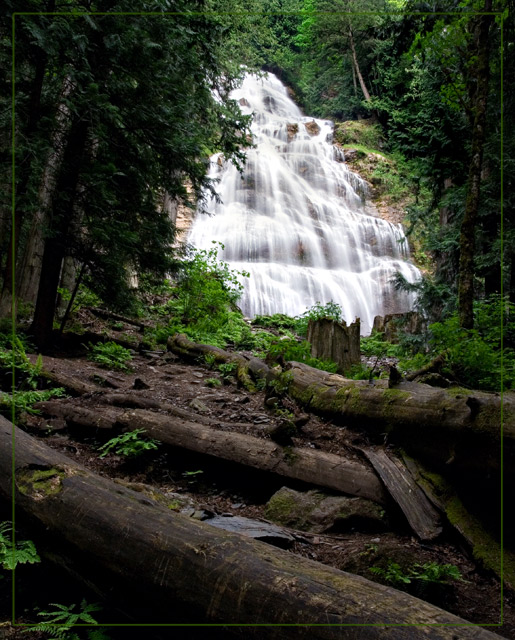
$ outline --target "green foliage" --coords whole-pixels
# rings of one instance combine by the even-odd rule
[[[446,584],[451,580],[462,580],[462,576],[457,567],[451,564],[440,564],[433,562],[429,562],[422,564],[416,563],[411,567],[403,570],[397,562],[389,561],[385,567],[372,567],[368,570],[375,575],[380,577],[387,582],[397,587],[409,584],[413,581],[419,581],[426,584]]]
[[[34,544],[31,540],[16,541],[13,546],[12,531],[12,526],[10,522],[2,522],[0,525],[0,564],[3,569],[13,571],[18,564],[35,563],[41,562]]]
[[[431,334],[430,344],[435,353],[446,351],[446,361],[443,372],[453,377],[462,385],[469,387],[496,391],[513,388],[515,384],[515,352],[512,346],[505,346],[501,351],[501,335],[503,335],[505,344],[511,342],[515,333],[515,323],[514,318],[515,306],[499,296],[492,296],[488,299],[476,302],[474,306],[475,327],[469,331],[460,327],[458,317],[456,313],[443,322],[435,323],[429,326]]]
[[[133,359],[129,350],[114,342],[107,342],[105,343],[99,343],[95,345],[90,345],[90,351],[88,355],[88,359],[107,369],[113,369],[127,372],[131,370],[126,364]]]
[[[99,604],[88,604],[84,598],[80,604],[80,609],[76,610],[77,604],[66,605],[55,603],[49,603],[55,608],[52,610],[38,612],[38,616],[45,618],[44,621],[36,625],[30,626],[27,630],[44,632],[49,634],[48,640],[80,640],[80,636],[78,632],[72,631],[73,627],[78,624],[82,624],[97,625],[98,623],[91,614],[102,609]],[[88,640],[109,640],[109,636],[100,629],[87,630]]]
[[[134,458],[139,456],[148,451],[156,450],[160,444],[158,440],[148,438],[141,435],[145,433],[145,430],[140,428],[130,432],[127,432],[121,435],[111,439],[98,449],[103,452],[99,458],[103,458],[110,453],[114,452],[115,454],[124,456],[130,458]]]
[[[338,365],[333,362],[320,359],[311,356],[311,348],[310,343],[304,340],[300,342],[295,338],[284,337],[270,343],[268,350],[269,357],[273,360],[277,360],[281,358],[287,361],[291,361],[302,362],[312,367],[334,373],[337,371]]]
[[[26,338],[22,334],[13,336],[4,334],[0,334],[0,370],[4,370],[8,375],[12,370],[14,365],[15,386],[19,389],[36,389],[42,368],[42,359],[40,355],[34,365],[26,355],[26,349],[28,345]]]
[[[295,318],[279,313],[271,315],[258,315],[252,320],[252,324],[255,325],[268,328],[283,329],[296,329],[296,322]]]
[[[236,363],[222,363],[218,365],[218,370],[221,372],[224,382],[229,382],[234,375],[236,371],[237,367]]]
[[[228,264],[217,259],[219,249],[223,249],[223,245],[213,242],[219,246],[208,250],[190,250],[190,256],[180,264],[172,297],[166,304],[152,310],[161,315],[170,315],[171,319],[167,327],[161,327],[155,332],[156,342],[164,343],[169,336],[179,332],[187,334],[193,341],[224,347],[230,344],[240,349],[253,348],[254,344],[252,332],[242,315],[235,307],[243,289],[240,279],[249,276],[244,272],[240,272],[230,269]]]
[[[205,381],[206,386],[213,388],[215,388],[221,386],[222,383],[221,382],[218,378],[207,378]]]
[[[304,336],[307,334],[307,329],[309,320],[317,320],[323,318],[328,318],[340,322],[342,321],[342,310],[340,305],[332,301],[330,301],[323,305],[319,302],[318,302],[298,317],[296,319],[295,329],[299,335]]]
[[[366,366],[361,363],[350,366],[349,370],[345,372],[345,377],[355,380],[370,380],[374,374],[373,370]]]
[[[33,408],[32,405],[38,402],[46,401],[54,397],[65,397],[65,390],[62,388],[55,388],[47,390],[39,390],[15,391],[11,394],[0,392],[0,413],[4,413],[8,415],[12,413],[13,407],[16,417],[23,411],[33,414],[39,414],[38,410]]]
[[[370,336],[362,337],[360,340],[360,345],[361,351],[365,356],[392,357],[397,357],[401,354],[401,350],[399,346],[391,343],[386,340],[384,333],[377,331],[373,331]]]
[[[365,120],[352,120],[336,124],[334,131],[334,138],[341,146],[350,145],[354,148],[356,145],[377,152],[384,144],[383,135],[379,125],[370,122]]]

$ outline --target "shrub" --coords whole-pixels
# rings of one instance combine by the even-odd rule
[[[100,343],[94,346],[90,344],[90,353],[87,358],[105,368],[126,371],[131,371],[127,364],[132,358],[131,353],[129,350],[114,342],[108,342],[104,343]]]
[[[145,429],[137,429],[111,439],[98,449],[104,452],[99,457],[103,458],[109,453],[113,452],[117,454],[131,458],[139,456],[148,451],[157,449],[160,444],[158,440],[142,437],[141,434],[145,433]]]
[[[323,318],[329,318],[339,322],[342,322],[342,310],[340,305],[332,301],[330,301],[323,305],[319,302],[318,302],[302,314],[296,318],[295,329],[299,335],[306,337],[309,320],[317,320]]]
[[[496,391],[513,388],[515,384],[515,353],[512,348],[501,346],[501,337],[509,344],[512,335],[515,335],[515,306],[497,295],[475,303],[474,308],[475,325],[473,329],[464,329],[459,326],[459,319],[456,313],[442,322],[434,323],[429,326],[431,334],[430,344],[435,353],[446,351],[446,362],[442,373],[452,376],[462,385],[474,388]]]

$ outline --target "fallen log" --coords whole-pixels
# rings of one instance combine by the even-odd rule
[[[441,389],[415,382],[401,382],[394,388],[388,388],[388,380],[367,381],[347,379],[339,375],[318,370],[302,363],[290,362],[288,371],[281,375],[289,395],[313,411],[384,439],[385,435],[414,454],[455,472],[479,475],[484,479],[487,473],[499,474],[501,469],[501,436],[504,440],[504,470],[515,470],[515,394],[509,391],[504,394],[502,408],[499,394],[453,388]],[[501,431],[501,409],[503,418],[503,427]]]
[[[270,440],[232,432],[219,430],[176,416],[164,415],[144,410],[108,411],[104,412],[79,407],[75,415],[73,405],[49,401],[37,405],[44,411],[51,415],[65,419],[73,424],[88,425],[104,429],[115,426],[131,430],[143,428],[149,436],[169,445],[212,456],[283,476],[328,488],[351,495],[367,498],[382,504],[386,499],[383,487],[375,474],[365,463],[346,459],[336,455],[305,448],[284,448]]]
[[[485,479],[485,475],[494,474],[493,484],[497,483],[501,469],[501,437],[504,445],[504,474],[515,482],[515,392],[504,392],[502,402],[499,394],[456,388],[439,389],[423,383],[402,382],[390,389],[388,380],[363,381],[347,379],[340,375],[323,371],[298,362],[288,362],[284,372],[269,368],[256,358],[247,359],[207,345],[198,345],[179,334],[168,339],[168,348],[178,354],[190,358],[213,353],[219,361],[229,362],[237,356],[247,375],[279,381],[285,392],[307,408],[336,422],[362,431],[383,441],[386,436],[423,459],[455,473],[464,473]]]
[[[391,496],[400,507],[413,530],[421,540],[432,540],[438,537],[442,532],[442,527],[439,513],[432,505],[422,490],[414,480],[406,466],[392,456],[389,456],[383,449],[360,448],[382,480]]]
[[[208,345],[194,343],[182,334],[177,334],[168,338],[167,347],[173,353],[187,359],[197,361],[205,361],[205,356],[208,355],[214,358],[214,362],[221,363],[233,363],[236,368],[236,377],[239,383],[250,391],[255,391],[255,385],[249,372],[251,372],[255,378],[265,378],[269,373],[270,369],[263,361],[257,358],[248,358],[240,354],[227,352],[220,348]]]
[[[50,381],[56,386],[65,388],[66,391],[75,396],[79,396],[88,393],[98,392],[99,386],[85,381],[81,378],[74,376],[70,376],[58,370],[59,360],[46,356],[41,359],[43,367],[39,375],[44,378]],[[32,364],[36,364],[38,356],[34,354],[27,355]]]
[[[145,328],[150,328],[151,325],[143,323],[137,320],[96,307],[86,307],[86,309],[95,315],[101,318],[123,322],[123,323],[138,327],[140,331],[144,331]]]
[[[235,534],[221,530],[171,512],[157,503],[136,497],[134,492],[95,474],[16,428],[4,418],[0,418],[0,495],[15,499],[16,507],[67,545],[71,545],[84,560],[85,578],[94,581],[95,575],[90,575],[93,564],[125,584],[151,605],[150,616],[162,615],[174,607],[197,617],[172,621],[186,624],[201,619],[211,623],[264,626],[243,628],[240,632],[261,638],[362,639],[455,639],[458,626],[460,639],[492,640],[498,636],[412,596]],[[13,429],[16,455],[13,466],[12,454]]]

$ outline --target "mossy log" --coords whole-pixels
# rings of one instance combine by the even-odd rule
[[[499,474],[501,467],[501,435],[504,439],[504,469],[515,473],[515,394],[505,392],[501,408],[501,395],[458,388],[441,389],[415,382],[401,382],[391,389],[387,380],[368,381],[347,379],[339,375],[318,370],[302,363],[291,362],[287,365],[290,369],[281,375],[290,395],[311,410],[346,425],[389,440],[402,445],[414,454],[457,473],[478,474],[484,479],[487,474]],[[503,419],[503,428],[501,431],[501,411]]]
[[[65,419],[71,423],[83,426],[89,422],[90,426],[105,429],[110,425],[129,430],[143,428],[149,436],[167,444],[230,461],[355,496],[367,498],[382,504],[386,501],[386,496],[380,481],[370,467],[364,462],[348,460],[336,455],[305,448],[284,448],[270,440],[232,432],[218,430],[177,416],[160,414],[144,410],[105,410],[80,407],[75,411],[73,405],[49,401],[38,405],[40,410]]]
[[[256,378],[263,378],[268,374],[269,370],[268,366],[262,361],[257,358],[248,358],[240,354],[234,353],[230,353],[214,346],[194,343],[183,334],[176,334],[168,339],[167,344],[167,348],[174,353],[187,359],[197,361],[205,361],[205,356],[209,356],[213,358],[215,363],[233,363],[235,366],[235,375],[239,383],[250,391],[255,391],[255,385],[250,373]]]
[[[499,636],[409,595],[230,532],[223,531],[173,512],[108,479],[96,475],[0,418],[0,494],[8,499],[14,498],[18,512],[30,517],[35,525],[51,532],[53,539],[65,547],[74,549],[84,562],[84,578],[93,581],[101,568],[104,586],[111,581],[113,591],[119,588],[120,580],[147,605],[148,624],[174,610],[174,623],[208,623],[263,625],[238,629],[242,635],[262,638],[359,639],[446,639],[457,638],[493,639]],[[13,428],[16,454],[13,467],[12,455]]]
[[[500,394],[454,388],[442,389],[415,382],[401,382],[390,388],[388,380],[352,380],[296,362],[287,363],[285,372],[269,368],[260,360],[229,353],[219,348],[196,344],[180,334],[169,339],[168,346],[174,353],[190,358],[212,354],[221,362],[238,361],[247,381],[251,374],[255,379],[278,380],[288,394],[311,411],[327,417],[335,422],[364,432],[382,442],[385,438],[404,447],[411,453],[452,473],[461,474],[498,484],[501,468],[501,437],[503,438],[505,480],[515,483],[515,392],[504,392],[502,403]]]
[[[427,469],[417,461],[404,454],[403,459],[420,488],[425,492],[429,499],[441,512],[445,514],[449,523],[466,543],[477,563],[492,571],[511,589],[515,589],[515,553],[502,546],[476,517],[470,513],[450,483],[440,475]]]

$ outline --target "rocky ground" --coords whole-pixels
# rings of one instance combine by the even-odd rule
[[[292,446],[317,449],[346,457],[357,456],[354,445],[367,443],[362,435],[308,414],[286,397],[275,398],[264,391],[250,393],[238,386],[235,379],[210,369],[205,362],[189,364],[168,352],[147,352],[134,355],[130,372],[108,371],[87,360],[84,354],[64,351],[45,361],[45,367],[57,373],[81,379],[96,386],[95,391],[58,401],[78,407],[99,408],[103,394],[112,392],[150,398],[164,405],[172,404],[193,416],[208,417],[218,422],[220,428],[268,439],[272,430],[286,419],[301,425]],[[273,475],[163,445],[132,460],[113,453],[101,458],[99,449],[113,434],[94,428],[74,427],[63,420],[26,414],[19,419],[26,429],[49,445],[96,472],[147,492],[157,490],[174,503],[174,509],[207,522],[214,516],[242,516],[265,522],[270,522],[269,499],[283,486],[302,491],[317,489]],[[422,543],[412,535],[400,512],[391,504],[380,523],[353,519],[329,521],[309,530],[286,527],[295,538],[290,551],[293,564],[298,554],[325,564],[381,581],[370,569],[394,561],[405,569],[416,563],[452,564],[459,568],[463,580],[454,580],[445,585],[430,585],[414,582],[400,586],[476,624],[496,625],[500,623],[501,591],[499,580],[474,562],[469,550],[447,531],[434,543]],[[504,626],[491,629],[506,638],[515,638],[514,593],[504,589]],[[25,611],[17,615],[21,623],[36,621],[31,605],[34,588],[21,597]],[[6,580],[0,581],[2,618],[9,618],[10,591]],[[3,637],[37,639],[41,633],[23,634],[5,625]],[[68,578],[56,573],[54,588],[68,592]],[[117,613],[110,611],[99,617],[106,622],[118,622]]]

